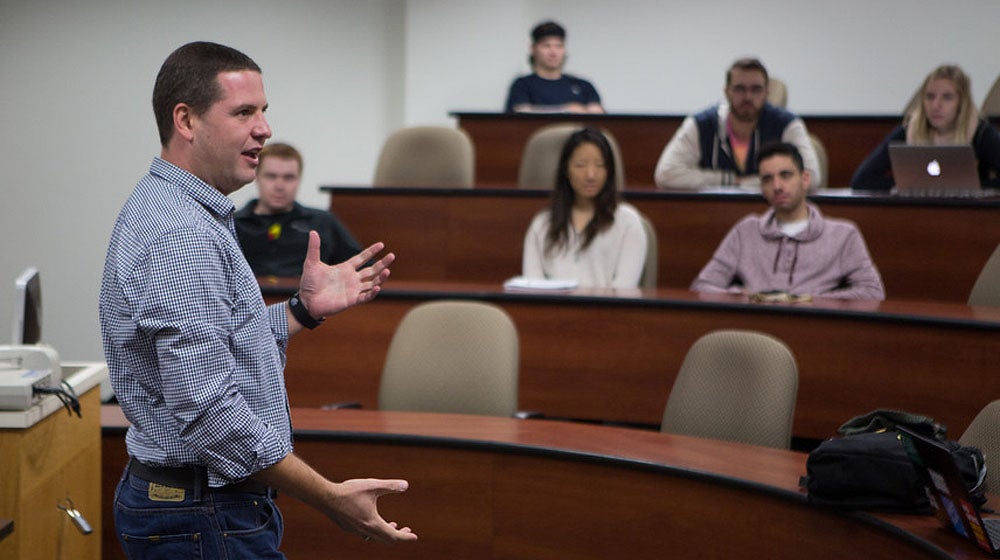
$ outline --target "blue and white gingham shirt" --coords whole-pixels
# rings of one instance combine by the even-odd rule
[[[132,426],[125,437],[129,454],[146,464],[164,466],[197,465],[208,467],[210,486],[218,486],[247,477],[282,460],[292,450],[290,417],[283,372],[289,330],[283,303],[265,307],[257,282],[239,247],[235,231],[232,201],[197,177],[157,157],[121,210],[110,241],[100,293],[100,316],[104,350],[116,396]]]

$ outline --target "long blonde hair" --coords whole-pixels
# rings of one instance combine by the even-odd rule
[[[959,108],[956,116],[955,127],[951,141],[955,144],[967,144],[971,142],[976,130],[979,115],[972,98],[971,89],[971,81],[961,68],[956,65],[941,65],[933,70],[925,79],[920,89],[919,101],[909,115],[906,136],[907,144],[921,144],[925,145],[933,143],[932,128],[927,118],[924,108],[924,95],[929,84],[933,81],[943,79],[948,80],[954,85],[959,101]]]

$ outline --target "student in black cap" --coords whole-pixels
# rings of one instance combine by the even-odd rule
[[[562,26],[552,21],[547,21],[537,25],[531,32],[532,42],[529,60],[534,73],[517,78],[510,87],[505,109],[506,112],[593,113],[605,113],[600,97],[593,85],[585,80],[562,72],[566,57],[565,46],[566,31]]]

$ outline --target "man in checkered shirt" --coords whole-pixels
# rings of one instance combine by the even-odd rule
[[[319,236],[312,231],[298,293],[285,303],[266,306],[237,240],[230,194],[253,180],[259,152],[272,134],[264,115],[267,105],[260,68],[245,54],[219,44],[199,42],[181,46],[166,59],[157,77],[152,99],[163,150],[123,206],[111,237],[101,289],[100,312],[103,343],[115,393],[131,425],[125,438],[130,458],[116,493],[115,528],[129,558],[140,558],[280,558],[281,517],[272,501],[276,489],[311,505],[346,530],[383,542],[416,540],[416,533],[378,515],[376,498],[407,489],[405,480],[327,480],[294,454],[283,370],[288,339],[302,329],[317,327],[324,318],[374,298],[389,275],[392,253],[376,258],[384,246],[378,242],[342,264],[331,267],[320,262]]]

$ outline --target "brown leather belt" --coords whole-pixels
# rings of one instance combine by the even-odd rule
[[[273,496],[274,492],[271,488],[260,482],[249,478],[243,481],[219,487],[208,487],[207,472],[204,467],[197,466],[175,467],[156,467],[146,465],[134,458],[130,458],[129,467],[130,473],[144,480],[166,486],[191,490],[199,489],[203,492],[226,493],[247,493]]]

